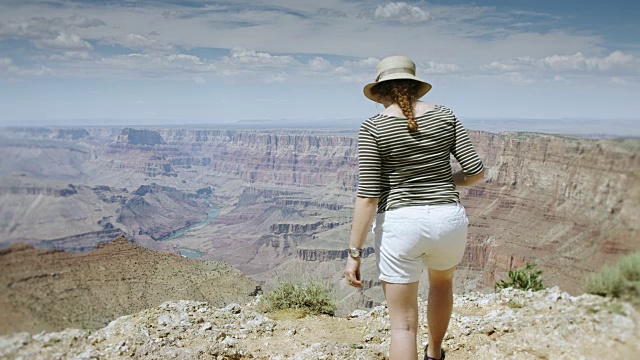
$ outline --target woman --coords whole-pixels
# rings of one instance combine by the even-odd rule
[[[367,98],[384,105],[385,110],[362,123],[359,134],[359,183],[345,274],[347,282],[354,287],[362,288],[360,276],[360,252],[375,215],[375,250],[382,286],[388,306],[391,325],[390,360],[417,359],[418,300],[418,284],[423,268],[427,267],[430,286],[427,312],[429,337],[424,359],[444,359],[445,352],[440,348],[450,320],[453,301],[452,291],[454,267],[461,261],[466,243],[468,220],[464,208],[460,203],[456,186],[469,186],[484,178],[483,164],[474,150],[462,125],[448,108],[419,101],[430,89],[431,85],[415,76],[415,64],[410,58],[403,56],[392,56],[381,60],[376,69],[376,81],[365,86],[364,93]],[[461,171],[452,174],[450,154],[463,166]]]

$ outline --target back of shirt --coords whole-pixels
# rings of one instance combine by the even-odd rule
[[[357,196],[362,197],[379,197],[378,213],[404,206],[441,204],[460,201],[453,181],[450,160],[450,153],[454,156],[467,176],[478,174],[483,170],[483,165],[469,140],[467,132],[449,108],[437,105],[434,109],[416,117],[415,120],[418,124],[418,131],[408,132],[406,118],[379,114],[368,119],[362,124],[359,134],[359,182]]]

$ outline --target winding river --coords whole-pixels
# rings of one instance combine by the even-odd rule
[[[214,204],[209,203],[210,209],[206,220],[192,224],[186,227],[177,230],[157,240],[163,242],[164,242],[181,238],[187,234],[191,230],[200,227],[208,225],[212,221],[217,218],[219,211],[219,207]],[[173,245],[173,248],[181,255],[186,257],[195,259],[199,258],[205,254],[204,252],[189,248],[181,247],[177,245]]]

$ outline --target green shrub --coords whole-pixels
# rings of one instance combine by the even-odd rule
[[[289,309],[294,309],[302,311],[308,314],[323,314],[334,315],[336,308],[333,292],[328,282],[320,280],[282,280],[271,290],[265,293],[262,298],[261,305],[263,311],[268,312],[274,312]]]
[[[605,265],[600,272],[590,274],[585,283],[584,289],[586,293],[594,294],[604,296],[618,297],[623,293],[623,289],[625,285],[625,280],[619,268],[609,266]]]
[[[605,265],[601,271],[590,274],[586,280],[584,285],[584,289],[586,293],[618,298],[629,301],[635,304],[640,304],[640,251],[621,258],[614,266]]]
[[[495,290],[498,291],[505,288],[513,288],[523,290],[539,291],[545,288],[541,278],[542,270],[535,270],[536,264],[530,262],[523,268],[509,271],[508,274],[510,281],[501,280],[500,282],[495,284]]]
[[[640,252],[637,252],[626,256],[620,259],[618,263],[620,270],[625,279],[629,281],[640,281]]]

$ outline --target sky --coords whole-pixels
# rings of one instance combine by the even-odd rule
[[[374,80],[376,63],[387,55],[404,54],[417,63],[417,75],[434,86],[422,100],[450,107],[459,117],[493,119],[577,119],[619,119],[640,120],[640,0],[591,1],[545,0],[412,1],[300,0],[249,1],[109,0],[0,0],[0,126],[26,125],[105,124],[211,124],[264,119],[322,123],[323,120],[364,119],[383,109],[362,96],[363,85]]]

